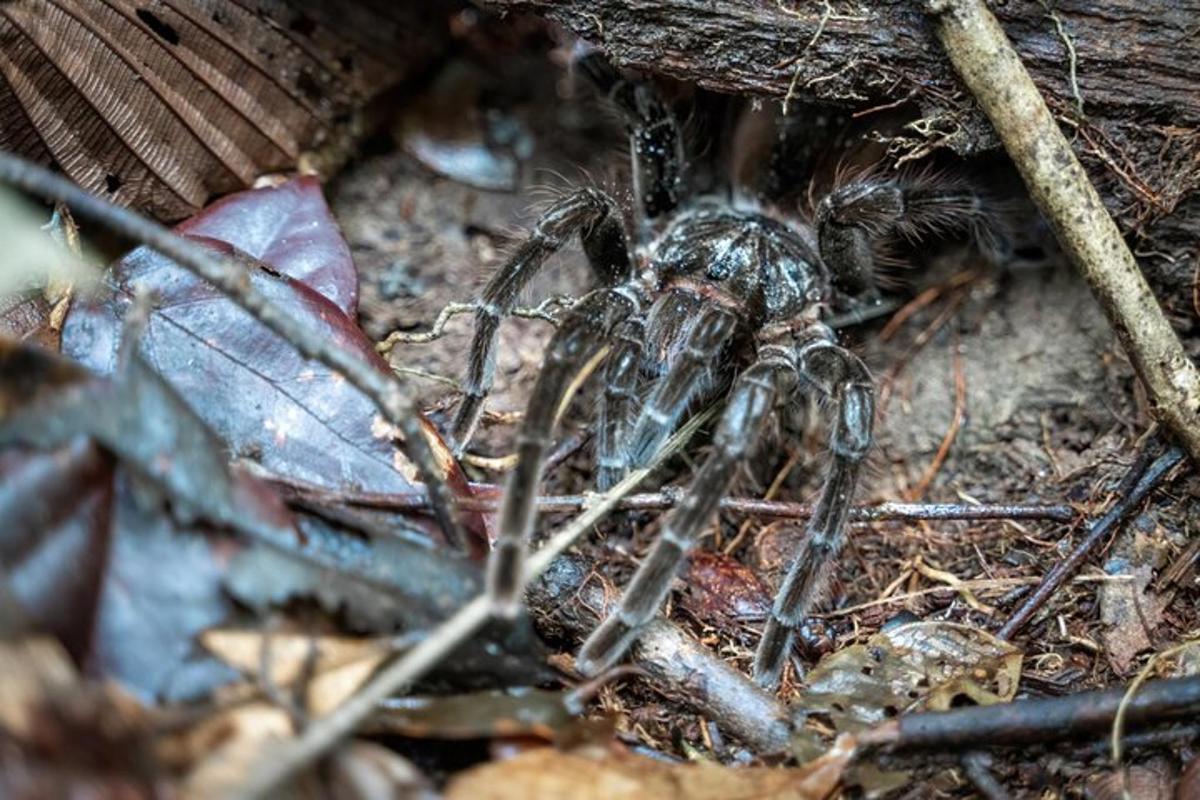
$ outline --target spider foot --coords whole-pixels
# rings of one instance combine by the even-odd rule
[[[753,680],[765,689],[772,690],[778,687],[784,665],[787,660],[787,655],[791,650],[793,638],[793,629],[781,623],[773,617],[768,617],[755,658],[753,670]]]

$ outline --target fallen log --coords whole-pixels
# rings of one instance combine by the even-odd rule
[[[733,0],[483,0],[488,9],[538,13],[601,48],[617,64],[681,79],[711,90],[772,99],[794,107],[803,103],[835,104],[862,114],[900,108],[911,109],[911,121],[888,144],[895,160],[915,160],[942,148],[966,157],[998,149],[1000,144],[987,120],[957,78],[918,2],[887,0],[868,4],[830,0],[781,0],[751,3]],[[1190,290],[1196,265],[1196,234],[1200,227],[1200,3],[1194,0],[1016,0],[995,4],[995,12],[1123,232],[1130,236],[1149,278],[1168,290],[1168,309],[1194,320]]]

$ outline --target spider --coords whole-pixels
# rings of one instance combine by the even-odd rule
[[[488,589],[497,615],[511,616],[519,606],[525,548],[535,523],[535,500],[558,409],[576,377],[596,359],[603,358],[597,441],[598,485],[604,490],[650,459],[698,401],[727,389],[727,400],[710,451],[614,610],[586,640],[576,662],[581,673],[593,676],[620,659],[669,594],[677,570],[730,487],[755,438],[777,405],[816,395],[831,409],[829,466],[816,508],[766,621],[754,662],[756,681],[775,687],[791,649],[793,632],[820,597],[827,575],[844,545],[846,522],[864,458],[872,444],[874,385],[864,362],[840,344],[821,318],[831,310],[876,303],[874,242],[894,232],[914,238],[955,225],[974,226],[982,214],[979,197],[966,188],[890,178],[860,178],[841,185],[820,201],[812,224],[770,212],[741,197],[685,196],[681,175],[684,161],[679,125],[652,83],[625,76],[593,50],[579,57],[576,64],[621,115],[629,133],[635,213],[639,213],[638,250],[631,252],[621,213],[613,198],[595,188],[578,189],[548,207],[527,238],[487,284],[478,303],[461,404],[451,427],[459,454],[474,432],[492,382],[499,323],[550,255],[577,234],[597,284],[566,312],[549,344],[517,437],[518,461],[508,480],[499,514],[499,533],[488,568]],[[720,380],[725,364],[746,364],[728,380]]]

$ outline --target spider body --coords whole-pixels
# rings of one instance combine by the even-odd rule
[[[597,284],[565,314],[548,348],[517,438],[518,461],[508,480],[499,516],[499,536],[489,565],[488,586],[498,614],[514,614],[522,593],[524,548],[535,524],[535,501],[557,411],[577,375],[596,359],[603,359],[597,442],[598,485],[606,489],[651,459],[697,400],[727,388],[725,407],[708,455],[611,615],[587,640],[576,662],[581,672],[592,675],[618,660],[661,605],[688,550],[711,520],[763,425],[777,406],[815,396],[829,409],[830,464],[817,506],[767,621],[755,661],[756,679],[775,685],[791,648],[792,632],[819,598],[827,575],[845,540],[845,525],[863,459],[871,446],[875,391],[866,368],[820,320],[827,308],[875,301],[873,240],[892,231],[914,235],[951,224],[974,225],[980,206],[974,195],[957,187],[934,188],[881,178],[849,182],[821,200],[813,224],[769,215],[750,204],[723,197],[685,198],[679,182],[682,147],[674,120],[650,84],[627,80],[594,53],[579,65],[624,116],[629,130],[642,242],[635,252],[629,245],[615,201],[596,189],[580,189],[553,204],[485,289],[476,313],[476,329],[453,435],[461,451],[473,431],[491,383],[499,322],[549,255],[577,233]]]
[[[709,198],[679,215],[651,247],[652,268],[665,284],[687,285],[686,279],[694,279],[700,292],[711,290],[709,296],[730,306],[751,327],[796,319],[813,307],[830,300],[831,288],[828,273],[817,253],[809,231],[798,225],[789,225],[753,210],[738,210],[715,198]]]

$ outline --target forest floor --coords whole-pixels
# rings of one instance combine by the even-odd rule
[[[1081,279],[1047,246],[1037,263],[993,264],[963,245],[939,247],[906,267],[892,297],[897,311],[843,331],[843,338],[866,360],[881,389],[875,443],[858,501],[1065,503],[1092,517],[1105,509],[1151,423],[1143,397],[1115,338]],[[488,87],[506,87],[462,112],[479,154],[504,162],[469,126],[502,114],[533,144],[510,190],[490,192],[432,172],[438,161],[379,144],[356,161],[333,185],[330,200],[360,269],[362,327],[377,341],[393,330],[427,331],[446,304],[469,302],[529,228],[545,195],[585,181],[618,188],[626,172],[620,132],[570,81],[550,53],[487,61]],[[855,526],[823,614],[807,628],[796,661],[810,670],[820,657],[866,641],[891,620],[945,620],[995,632],[1029,588],[1010,579],[1039,578],[1064,556],[1083,531],[1078,522],[882,522]],[[1187,478],[1158,494],[1013,641],[1023,651],[1020,696],[1049,696],[1126,684],[1158,652],[1195,635],[1200,608],[1197,585],[1168,585],[1161,579],[1188,551],[1197,515],[1196,478]],[[634,676],[602,689],[597,713],[615,713],[628,740],[679,757],[708,756],[735,762],[750,757],[737,743],[715,743],[707,721],[669,692]],[[519,420],[553,327],[543,320],[512,319],[502,327],[496,383],[468,470],[474,480],[503,483],[494,460],[511,452]],[[827,453],[812,409],[767,439],[736,489],[736,495],[799,501],[814,499]],[[745,563],[759,615],[802,531],[798,522],[727,513],[705,534],[699,549]],[[442,338],[393,348],[390,362],[418,387],[422,405],[442,425],[453,411],[471,332],[471,315],[452,317]],[[1009,754],[994,768],[1010,787],[1029,797],[1096,793],[1108,774],[1103,757],[1080,747]],[[609,591],[622,585],[656,533],[663,512],[630,512],[603,526],[578,549]],[[704,618],[705,608],[727,609],[720,601],[694,602],[694,587],[677,593],[670,617],[739,668],[748,669],[759,622],[753,612]],[[584,290],[589,276],[574,244],[534,284],[527,304]],[[595,486],[590,444],[586,443],[547,474],[545,494],[585,493]],[[1164,787],[1195,754],[1195,742],[1135,753],[1133,763]],[[893,796],[966,796],[972,791],[958,771],[931,767]],[[684,485],[706,453],[702,442],[672,459],[655,482]],[[587,433],[595,398],[585,391],[568,416],[560,440]],[[802,677],[793,669],[781,689],[784,700],[801,698]],[[452,68],[480,69],[480,57],[470,55]],[[580,642],[558,639],[552,646],[569,655]]]

